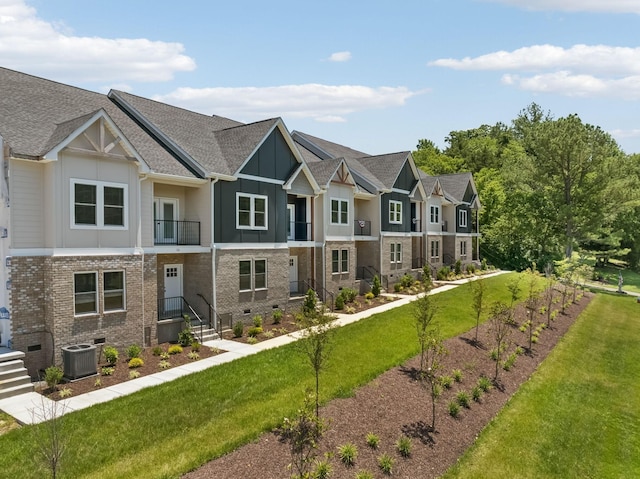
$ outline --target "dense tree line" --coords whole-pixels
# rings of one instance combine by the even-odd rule
[[[610,135],[599,127],[584,123],[576,114],[556,119],[534,102],[519,113],[509,126],[500,122],[493,126],[485,125],[470,130],[452,131],[446,139],[446,148],[442,151],[431,140],[421,139],[413,153],[417,166],[432,175],[469,171],[473,173],[482,205],[479,217],[481,235],[481,255],[498,266],[521,270],[535,263],[541,267],[552,261],[571,256],[574,251],[589,254],[598,253],[627,260],[632,267],[640,267],[640,155],[626,155]]]

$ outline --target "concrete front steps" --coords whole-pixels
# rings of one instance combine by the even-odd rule
[[[198,338],[200,343],[204,343],[205,341],[209,341],[217,339],[221,339],[218,334],[216,330],[212,328],[210,329],[202,329],[202,338],[201,335],[201,331],[199,327],[191,327],[192,331],[196,338]]]
[[[34,386],[24,366],[23,358],[26,356],[23,352],[15,351],[0,354],[0,399],[16,396],[34,391]]]

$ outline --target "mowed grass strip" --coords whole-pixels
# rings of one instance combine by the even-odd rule
[[[640,347],[640,305],[632,298],[599,293],[528,383],[519,390],[510,402],[483,432],[476,443],[444,477],[451,478],[555,478],[588,477],[607,478],[640,477]]]
[[[136,477],[159,478],[177,477],[213,458],[218,457],[252,440],[281,423],[283,417],[292,415],[302,403],[305,389],[313,386],[313,371],[294,343],[218,366],[165,384],[67,415],[63,420],[63,437],[67,446],[59,477],[131,478]],[[390,368],[400,364],[418,352],[412,305],[391,310],[339,329],[335,333],[329,365],[320,378],[323,403],[335,397],[346,396]],[[34,464],[35,443],[31,433],[44,425],[9,432],[0,437],[0,477],[15,478],[43,477]],[[469,286],[463,285],[456,289],[438,294],[440,328],[444,337],[451,337],[475,326],[469,298]],[[507,302],[510,295],[505,285],[517,274],[511,273],[486,279],[488,302],[498,300]]]

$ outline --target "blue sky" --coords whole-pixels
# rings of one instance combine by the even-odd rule
[[[447,133],[500,122],[509,123],[532,101],[559,118],[575,112],[584,121],[609,131],[627,153],[640,153],[640,0],[302,0],[169,1],[165,0],[0,0],[0,66],[102,92],[115,88],[208,114],[216,114],[247,122],[281,116],[290,130],[299,130],[373,154],[415,149],[420,138],[427,138],[444,148]]]

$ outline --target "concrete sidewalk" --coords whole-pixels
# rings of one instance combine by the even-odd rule
[[[0,400],[0,410],[12,416],[21,424],[34,424],[50,418],[53,412],[57,416],[82,409],[134,393],[148,387],[157,386],[181,377],[266,350],[282,346],[298,340],[302,334],[298,331],[251,345],[223,339],[204,342],[204,347],[215,347],[226,352],[218,355],[118,384],[113,386],[97,389],[91,392],[55,402],[35,392]],[[416,299],[419,295],[388,294],[401,299],[354,314],[337,314],[336,326],[342,326],[353,323],[370,316],[408,304]],[[448,282],[431,290],[430,295],[446,291],[479,278],[479,277]],[[502,271],[481,276],[484,278],[502,274]]]

